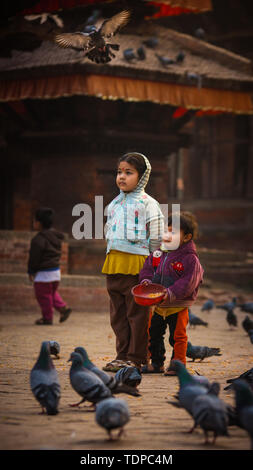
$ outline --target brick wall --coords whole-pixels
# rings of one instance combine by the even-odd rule
[[[31,240],[34,236],[36,232],[0,230],[0,273],[27,273],[27,266],[30,244]],[[68,241],[62,243],[62,248],[61,267],[62,273],[68,273]]]

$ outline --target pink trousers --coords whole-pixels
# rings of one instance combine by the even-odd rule
[[[59,311],[62,308],[66,306],[66,304],[61,297],[57,291],[59,285],[59,281],[55,281],[51,282],[34,282],[34,286],[35,294],[37,300],[41,308],[43,318],[46,320],[53,320],[53,310],[54,308]]]

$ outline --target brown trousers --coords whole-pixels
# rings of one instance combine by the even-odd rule
[[[112,275],[107,275],[107,288],[110,298],[110,320],[112,328],[116,336],[116,349],[117,355],[116,359],[123,360],[129,360],[139,365],[147,363],[148,347],[148,334],[149,308],[141,306],[135,303],[134,298],[131,292],[132,287],[139,283],[137,275],[114,274]]]

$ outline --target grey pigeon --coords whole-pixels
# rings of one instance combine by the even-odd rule
[[[122,383],[132,387],[136,387],[141,383],[142,377],[140,370],[136,367],[131,366],[129,367],[124,367],[118,370],[115,375],[115,380]]]
[[[200,28],[197,28],[194,32],[195,37],[199,39],[203,39],[202,40],[205,38],[205,32],[203,28],[199,27]]]
[[[107,399],[100,401],[96,407],[96,415],[95,417],[97,424],[106,429],[111,441],[113,439],[112,430],[119,429],[117,437],[118,438],[123,434],[124,428],[130,418],[130,414],[129,410],[128,405],[125,401],[121,399],[111,398],[107,398]]]
[[[86,401],[90,402],[94,405],[104,399],[113,396],[110,390],[98,376],[91,371],[83,367],[83,359],[81,355],[76,352],[72,352],[68,361],[68,362],[72,362],[69,374],[70,378],[70,382],[74,390],[82,397],[81,401],[75,404],[71,404],[70,406],[78,406],[82,403]]]
[[[228,312],[229,311],[232,309],[233,310],[237,305],[237,301],[236,297],[234,297],[231,302],[228,302],[224,304],[220,305],[216,305],[217,310],[218,309],[222,309]]]
[[[52,360],[50,356],[50,348],[49,341],[44,341],[41,345],[39,356],[35,364],[30,373],[30,386],[33,394],[36,399],[40,404],[42,408],[42,413],[46,412],[49,415],[56,415],[58,412],[58,407],[61,394],[61,389],[58,377],[58,374],[55,368]]]
[[[200,361],[201,361],[208,357],[215,356],[219,356],[223,355],[220,352],[220,348],[214,348],[206,346],[196,346],[192,345],[188,340],[187,347],[186,357],[193,359],[192,360],[193,363],[196,359],[200,359]]]
[[[230,327],[237,327],[237,322],[238,324],[237,317],[234,312],[233,309],[228,309],[226,319],[227,322]]]
[[[248,334],[251,342],[253,345],[253,329],[251,330],[249,330]]]
[[[177,54],[176,58],[176,62],[178,63],[182,63],[184,61],[185,57],[185,53],[182,51],[181,51]]]
[[[242,379],[248,383],[252,390],[253,392],[253,368],[252,368],[242,373],[240,376],[230,379],[227,380],[227,383],[231,384],[224,388],[224,390],[230,390],[234,387],[232,385],[236,380],[240,379],[240,380]]]
[[[150,48],[154,48],[157,47],[157,46],[159,42],[157,38],[155,37],[150,37],[152,38],[148,38],[148,39],[143,41],[143,43],[146,47]]]
[[[191,312],[189,308],[189,325],[194,327],[198,325],[202,325],[206,327],[208,326],[208,323],[204,321],[200,318]]]
[[[100,369],[94,364],[90,360],[88,356],[87,351],[82,347],[75,348],[75,352],[79,353],[82,356],[83,360],[82,366],[84,367],[97,375],[111,391],[113,394],[124,393],[135,396],[140,396],[140,393],[134,387],[129,385],[122,381],[118,380],[113,376]]]
[[[233,387],[235,391],[236,412],[237,412],[239,422],[241,427],[247,431],[250,437],[251,446],[251,450],[253,450],[253,392],[247,382],[241,379],[239,379],[233,382]]]
[[[49,341],[50,349],[50,354],[54,356],[56,356],[54,357],[58,359],[61,357],[59,356],[60,350],[60,344],[56,341]]]
[[[194,377],[198,382],[204,386],[209,390],[209,389],[211,385],[211,384],[208,379],[208,378],[200,374],[196,371],[195,370],[196,374],[195,376],[194,374]]]
[[[208,299],[203,305],[201,308],[201,311],[205,311],[210,312],[214,307],[214,301],[212,299]]]
[[[253,330],[253,321],[249,318],[248,314],[242,322],[242,326],[246,333],[248,334],[250,330]]]
[[[229,436],[227,428],[229,424],[229,420],[228,416],[227,407],[225,403],[218,397],[220,386],[216,381],[211,386],[207,393],[196,397],[193,402],[192,409],[192,413],[194,421],[194,429],[199,425],[203,429],[205,437],[205,443],[208,443],[208,433],[209,431],[213,432],[213,445],[215,443],[217,436],[222,435]]]
[[[125,60],[129,62],[137,58],[132,48],[128,48],[123,51],[123,56]]]
[[[162,66],[167,67],[165,66],[173,64],[176,62],[173,59],[163,56],[160,55],[156,53],[157,54],[155,54]]]
[[[130,18],[130,10],[123,10],[109,19],[104,21],[97,30],[96,27],[92,28],[90,33],[78,32],[57,34],[55,37],[55,41],[58,46],[65,48],[72,48],[80,51],[84,51],[86,56],[92,61],[99,63],[106,63],[112,60],[115,56],[110,49],[119,50],[119,45],[105,42],[105,38],[109,38],[115,35],[122,27],[126,25]]]
[[[146,58],[146,54],[145,50],[143,46],[140,46],[137,50],[138,59],[141,60],[145,60]]]
[[[189,373],[184,365],[181,361],[177,360],[171,360],[171,367],[176,371],[179,382],[178,403],[170,402],[172,404],[178,407],[184,408],[192,417],[192,408],[193,402],[196,397],[200,395],[206,394],[208,390],[207,390],[206,386],[202,385],[196,378]],[[192,432],[193,428],[189,431]]]
[[[244,312],[253,314],[253,302],[249,302],[242,304],[238,305],[241,309],[241,311],[245,311]]]

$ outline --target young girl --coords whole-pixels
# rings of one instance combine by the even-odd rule
[[[132,152],[124,155],[118,160],[118,170],[116,180],[120,193],[108,206],[108,217],[106,226],[107,254],[102,272],[107,275],[107,288],[110,299],[110,320],[112,328],[116,336],[116,358],[105,366],[104,370],[115,372],[124,366],[133,364],[138,367],[147,362],[148,329],[148,308],[136,304],[131,293],[132,287],[138,283],[138,276],[147,256],[153,251],[160,246],[164,225],[163,221],[164,217],[157,201],[145,192],[145,188],[148,182],[151,170],[150,162],[143,154]]]
[[[35,218],[33,222],[33,228],[38,231],[31,241],[28,264],[28,272],[30,281],[34,283],[34,289],[36,298],[41,308],[42,313],[42,317],[34,323],[38,325],[51,325],[53,322],[53,307],[60,312],[60,322],[64,322],[71,313],[71,309],[66,307],[66,303],[62,299],[57,290],[61,276],[60,267],[61,245],[64,235],[52,228],[53,220],[53,210],[50,208],[38,208],[35,214]]]
[[[151,364],[144,366],[143,373],[159,373],[164,372],[165,351],[164,342],[164,336],[168,324],[170,331],[169,342],[173,349],[171,359],[177,359],[186,364],[187,337],[186,330],[188,319],[188,307],[193,304],[197,296],[198,289],[203,277],[203,269],[199,261],[193,240],[196,236],[197,232],[197,224],[194,216],[191,213],[185,212],[180,213],[180,240],[179,247],[173,251],[169,251],[169,245],[171,238],[166,234],[163,239],[163,242],[160,248],[160,261],[155,274],[153,266],[153,255],[150,255],[146,260],[143,268],[140,273],[139,280],[143,283],[155,282],[162,285],[167,288],[167,294],[160,305],[155,307],[152,317],[149,332],[149,348],[151,360]],[[169,365],[164,375],[176,375],[176,372]],[[168,217],[168,232],[172,232],[172,216]]]

